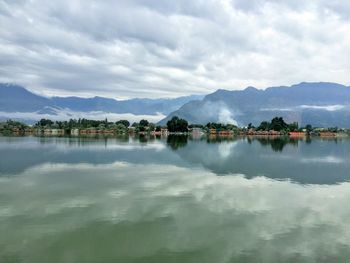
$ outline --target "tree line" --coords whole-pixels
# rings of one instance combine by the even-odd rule
[[[272,130],[284,133],[300,131],[305,131],[310,133],[316,129],[309,124],[301,128],[297,122],[290,123],[286,123],[282,117],[276,117],[269,121],[263,121],[256,127],[251,123],[244,127],[239,127],[235,125],[212,122],[207,123],[206,125],[198,124],[189,124],[187,120],[175,116],[166,122],[166,126],[163,126],[152,123],[145,119],[143,119],[138,122],[133,122],[132,124],[127,120],[120,120],[113,122],[106,119],[102,120],[92,120],[83,118],[75,119],[71,119],[67,121],[55,121],[44,118],[35,123],[34,128],[43,129],[49,128],[54,129],[63,129],[67,130],[72,129],[96,129],[100,130],[109,129],[114,130],[117,132],[126,133],[129,129],[133,129],[136,132],[146,132],[153,131],[160,132],[162,128],[167,128],[169,132],[173,133],[177,132],[182,133],[186,133],[196,127],[208,132],[212,129],[219,131],[231,130],[235,133],[248,130],[261,131],[268,131]],[[17,121],[9,120],[5,122],[0,122],[0,132],[5,133],[15,129],[22,130],[29,128],[29,126]],[[325,130],[332,132],[337,132],[338,130],[337,126],[332,128],[328,128]],[[349,132],[349,130],[344,130],[342,131]]]

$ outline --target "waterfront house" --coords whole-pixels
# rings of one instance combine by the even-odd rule
[[[213,128],[212,128],[209,130],[210,134],[216,134],[217,132],[217,130]]]
[[[80,135],[79,134],[79,129],[71,129],[71,135],[76,136]]]
[[[64,135],[64,129],[53,129],[47,128],[43,130],[43,134],[47,136],[53,136]]]
[[[320,138],[321,137],[325,137],[327,138],[332,137],[336,137],[337,134],[334,132],[323,131],[319,133]]]
[[[203,132],[202,128],[195,127],[191,129],[191,131],[193,135],[202,135],[203,133]]]
[[[233,132],[230,130],[222,130],[218,132],[218,135],[221,136],[228,136],[233,135]]]
[[[168,129],[166,128],[161,128],[161,133],[164,134],[168,134]]]
[[[287,134],[291,137],[296,138],[305,137],[306,135],[306,133],[304,132],[290,132]]]

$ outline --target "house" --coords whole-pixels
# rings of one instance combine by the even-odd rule
[[[337,134],[333,132],[323,131],[324,132],[320,132],[319,135],[321,137],[327,137],[325,138],[330,137],[336,137]]]
[[[108,129],[106,130],[102,130],[103,134],[108,135],[114,135],[114,130]]]
[[[203,133],[203,132],[202,128],[201,128],[193,127],[195,128],[191,128],[193,129],[191,130],[193,135],[202,135]]]
[[[276,136],[282,135],[281,134],[281,132],[273,130],[270,130],[269,133],[269,135]]]
[[[210,134],[216,134],[217,132],[217,130],[212,128],[209,130]]]
[[[168,129],[166,128],[161,128],[161,133],[164,134],[168,134]]]
[[[305,137],[306,135],[306,133],[304,132],[290,132],[288,133],[289,137],[296,138]]]
[[[43,134],[49,136],[50,136],[64,135],[64,129],[53,129],[47,128],[43,130]]]
[[[80,135],[79,134],[79,129],[71,129],[71,135],[76,136]]]
[[[229,130],[222,130],[218,132],[219,136],[228,136],[233,135],[233,132]]]
[[[136,128],[132,126],[128,128],[128,133],[133,134],[135,133]]]
[[[14,133],[18,133],[17,134],[21,132],[21,130],[19,128],[15,127],[13,129],[12,127],[12,132]]]

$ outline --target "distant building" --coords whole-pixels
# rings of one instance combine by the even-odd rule
[[[76,136],[80,135],[79,134],[79,129],[71,129],[71,135]]]
[[[54,129],[46,128],[48,129],[44,129],[43,132],[44,135],[51,136],[64,135],[64,129]]]
[[[325,132],[320,132],[319,135],[321,137],[336,137],[337,134],[333,132],[329,132],[323,131]]]
[[[306,136],[306,132],[290,132],[287,134],[291,137],[297,138],[304,137]]]
[[[132,134],[135,133],[136,128],[132,126],[128,128],[128,132]]]
[[[195,127],[193,128],[192,128],[191,132],[193,133],[191,134],[198,135],[202,135],[203,133],[203,132],[202,128]]]
[[[281,132],[272,130],[270,130],[269,133],[269,135],[274,135],[272,136],[281,135]]]
[[[217,132],[217,130],[212,128],[209,130],[210,134],[216,134]]]
[[[228,136],[233,135],[233,132],[230,130],[221,130],[223,131],[219,131],[218,134],[221,136]]]

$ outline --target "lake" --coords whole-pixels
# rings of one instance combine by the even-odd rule
[[[348,262],[350,257],[350,139],[327,139],[237,138],[232,139],[218,138],[193,139],[182,136],[170,136],[166,138],[128,137],[112,138],[0,137],[0,262],[201,262]]]

